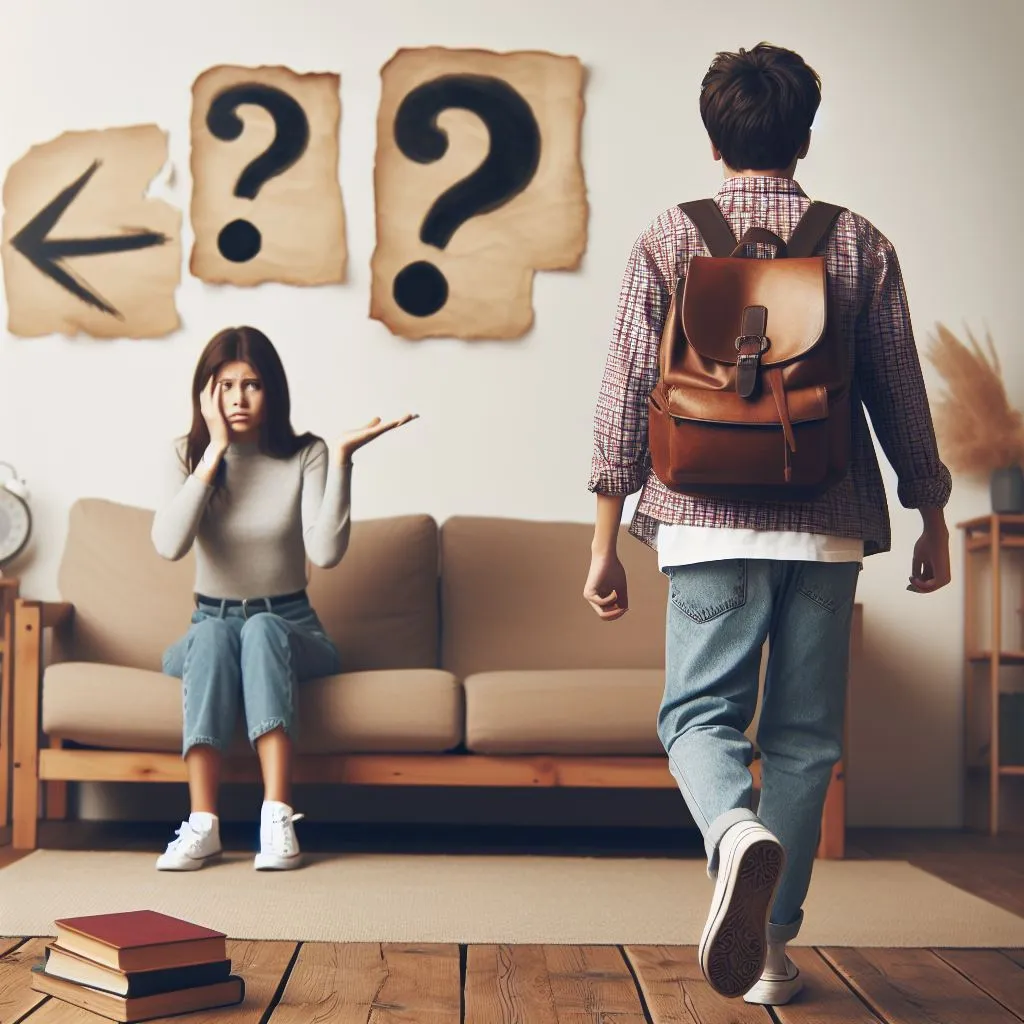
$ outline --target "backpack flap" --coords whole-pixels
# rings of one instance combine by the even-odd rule
[[[697,256],[692,259],[683,284],[681,324],[687,344],[704,359],[724,367],[737,365],[741,347],[737,339],[753,336],[744,332],[744,311],[764,307],[763,321],[748,314],[748,327],[755,322],[766,342],[758,358],[758,366],[781,366],[808,353],[822,338],[826,322],[826,273],[824,257],[788,258],[780,260]]]

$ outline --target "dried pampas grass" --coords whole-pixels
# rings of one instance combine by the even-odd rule
[[[989,359],[968,329],[969,345],[965,345],[940,322],[931,341],[928,356],[946,382],[947,390],[938,405],[934,419],[937,438],[944,459],[952,470],[968,476],[988,478],[994,470],[1024,464],[1024,414],[1010,406],[1002,379],[1000,364],[990,336],[986,333]]]

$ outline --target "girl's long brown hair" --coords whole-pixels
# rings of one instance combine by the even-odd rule
[[[297,436],[290,422],[290,395],[284,367],[271,341],[261,331],[249,326],[223,329],[209,341],[199,358],[192,382],[192,425],[187,435],[184,455],[188,473],[193,473],[210,441],[210,435],[200,408],[200,396],[208,381],[226,364],[237,361],[249,364],[258,374],[264,394],[264,411],[260,428],[259,447],[262,452],[277,458],[288,458],[319,438],[310,431]]]

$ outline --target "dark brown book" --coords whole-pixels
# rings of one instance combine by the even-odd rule
[[[124,972],[176,967],[227,959],[225,933],[150,910],[135,911],[61,919],[56,921],[56,944],[63,949]]]
[[[227,981],[165,993],[131,998],[76,984],[44,973],[40,964],[31,969],[31,989],[113,1020],[130,1024],[156,1018],[237,1004],[244,999],[244,980],[239,976],[230,976]]]
[[[229,959],[193,965],[142,971],[122,972],[63,949],[54,942],[45,947],[44,973],[76,983],[130,997],[151,995],[173,990],[211,984],[226,980],[231,974],[231,963]]]

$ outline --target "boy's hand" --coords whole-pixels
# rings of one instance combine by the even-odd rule
[[[589,574],[583,592],[584,599],[593,607],[599,618],[609,621],[623,617],[628,609],[627,580],[624,568],[616,554],[608,555],[593,555]]]
[[[913,554],[912,570],[907,590],[918,593],[926,593],[933,592],[947,585],[951,579],[948,531],[936,529],[926,529],[916,543]]]

